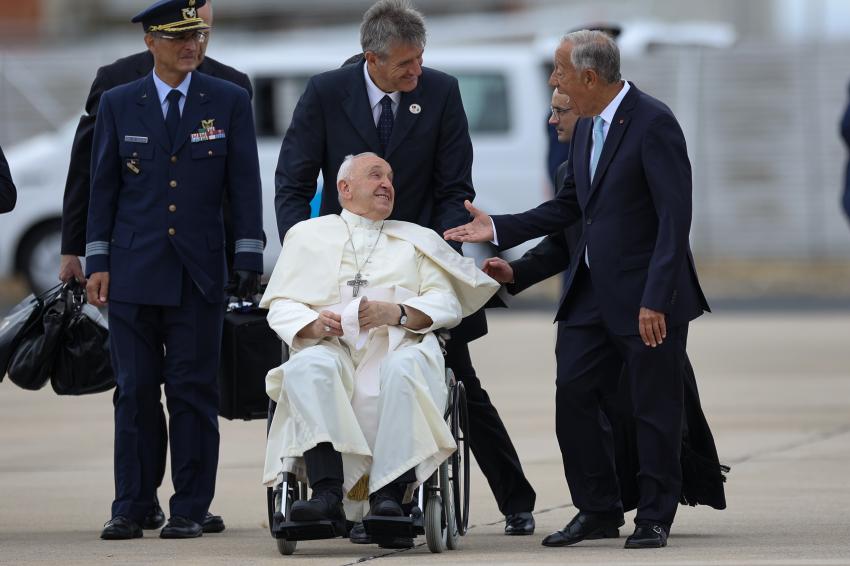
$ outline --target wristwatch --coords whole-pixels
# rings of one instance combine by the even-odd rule
[[[399,308],[400,308],[401,314],[398,323],[400,326],[404,326],[407,322],[409,320],[404,307],[402,304],[398,304]]]

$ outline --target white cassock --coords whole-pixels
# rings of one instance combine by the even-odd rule
[[[425,480],[457,447],[443,416],[447,395],[444,360],[434,330],[456,326],[463,317],[479,309],[500,287],[474,265],[474,261],[458,254],[432,230],[407,222],[395,221],[375,222],[343,210],[341,214],[324,216],[296,224],[289,231],[260,306],[269,309],[268,323],[290,347],[290,360],[266,375],[267,394],[278,404],[269,430],[263,482],[272,486],[284,471],[302,475],[300,456],[321,442],[329,442],[342,454],[344,473],[343,489],[346,493],[366,475],[370,494],[414,467],[418,484]],[[370,300],[400,303],[423,312],[434,322],[430,327],[415,331],[398,326],[384,326],[361,332],[358,323],[359,302],[364,295]],[[302,328],[316,320],[323,309],[341,313],[344,336],[315,340],[295,337]],[[367,283],[354,298],[350,284],[359,268]]]

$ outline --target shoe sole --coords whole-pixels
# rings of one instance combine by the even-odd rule
[[[160,532],[160,539],[187,539],[198,538],[202,536],[203,532],[196,535],[188,535],[178,534],[166,533]]]
[[[654,543],[650,544],[642,543],[629,543],[628,540],[624,546],[625,549],[654,549],[666,547],[667,543],[665,542],[659,545]]]
[[[619,529],[601,529],[593,532],[584,537],[572,541],[555,543],[548,543],[544,542],[540,543],[544,546],[551,547],[561,547],[573,545],[586,540],[597,540],[604,539],[619,538]]]
[[[143,538],[143,535],[140,533],[129,536],[108,535],[101,534],[100,538],[103,540],[130,540],[139,538]]]
[[[534,534],[534,530],[530,530],[532,531],[505,531],[505,535],[510,536],[529,536]]]
[[[208,534],[215,534],[220,533],[224,531],[226,527],[222,524],[218,524],[214,525],[209,525],[211,526],[204,525],[202,528],[203,533]]]

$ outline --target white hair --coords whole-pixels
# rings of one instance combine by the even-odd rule
[[[351,177],[351,172],[354,161],[362,157],[372,156],[375,157],[380,157],[373,152],[363,152],[355,155],[350,154],[345,157],[338,170],[337,178],[338,198],[340,205],[342,205],[341,195],[339,193],[339,182],[343,180],[350,181]]]
[[[339,168],[337,176],[337,183],[342,180],[350,181],[352,164],[356,159],[367,156],[380,157],[373,152],[363,152],[355,155],[350,154],[345,157]]]

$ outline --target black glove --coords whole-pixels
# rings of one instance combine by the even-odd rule
[[[242,300],[246,300],[250,301],[259,292],[260,274],[256,272],[247,270],[234,270],[233,274],[226,290],[229,294]]]

